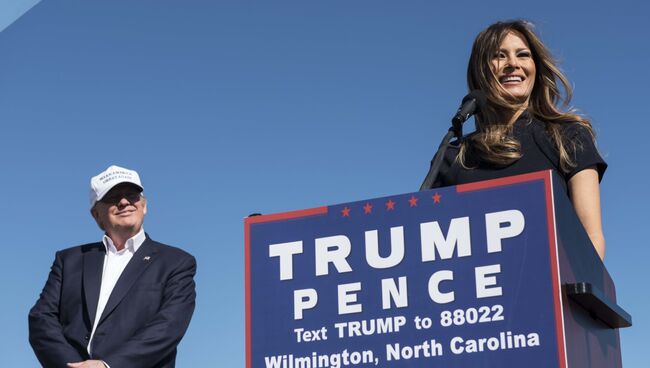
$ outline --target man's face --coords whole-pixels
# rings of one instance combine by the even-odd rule
[[[110,190],[93,208],[91,212],[98,224],[109,236],[113,233],[129,234],[134,235],[141,229],[145,215],[147,211],[146,204],[146,200],[141,194],[141,190],[136,186],[129,184],[119,184]]]

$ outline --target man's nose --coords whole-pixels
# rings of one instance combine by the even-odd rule
[[[127,200],[126,195],[123,195],[120,199],[118,203],[119,208],[120,207],[124,207],[129,205],[130,203],[128,199]]]

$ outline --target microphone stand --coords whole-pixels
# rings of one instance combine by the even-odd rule
[[[451,138],[455,136],[459,139],[462,135],[462,123],[457,124],[454,120],[452,127],[450,127],[447,133],[442,140],[437,151],[432,160],[433,161],[427,174],[419,190],[420,191],[431,189],[437,177],[446,151],[450,145]]]
[[[429,171],[422,184],[419,190],[422,191],[431,189],[437,177],[446,151],[450,144],[451,138],[455,135],[459,140],[462,136],[462,125],[470,116],[479,111],[486,103],[486,95],[480,90],[473,90],[466,96],[463,99],[460,107],[452,119],[452,125],[443,139],[432,161]]]

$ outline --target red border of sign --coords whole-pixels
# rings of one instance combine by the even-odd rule
[[[250,304],[251,300],[250,273],[250,225],[260,223],[271,222],[281,220],[327,214],[329,207],[325,206],[314,208],[267,215],[252,216],[244,219],[244,223],[245,231],[244,235],[245,247],[245,310],[245,340],[246,368],[252,368],[251,320],[251,308]]]
[[[552,170],[531,173],[484,181],[473,183],[457,185],[455,190],[459,193],[468,192],[539,180],[544,181],[548,230],[551,281],[553,286],[556,334],[559,368],[567,368],[566,351],[566,344],[561,297],[560,277],[553,198]],[[276,214],[247,217],[244,222],[245,230],[244,238],[245,242],[245,335],[246,343],[245,350],[246,358],[246,368],[252,368],[251,323],[251,311],[250,300],[251,296],[250,279],[250,225],[254,224],[318,215],[327,214],[329,207],[325,206],[316,208],[280,213]]]

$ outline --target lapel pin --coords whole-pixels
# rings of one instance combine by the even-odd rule
[[[146,256],[142,259],[145,261],[149,261],[151,257],[150,256]]]

